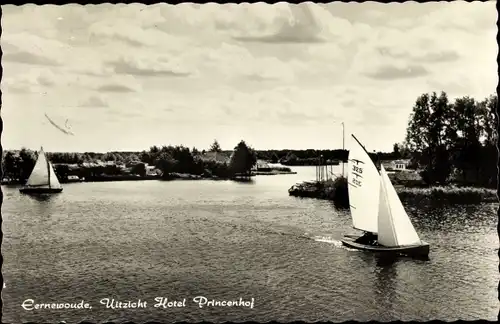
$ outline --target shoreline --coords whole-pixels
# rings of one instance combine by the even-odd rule
[[[149,181],[154,180],[163,181],[186,180],[211,180],[215,181],[228,180],[241,180],[240,177],[226,177],[210,176],[196,175],[184,173],[172,173],[165,177],[149,175],[144,176],[132,175],[107,176],[107,175],[75,180],[63,180],[59,182],[62,184],[73,183],[96,182],[107,182],[130,181]],[[297,174],[297,172],[280,171],[274,170],[272,171],[253,171],[248,178],[264,175],[268,176],[277,175],[284,175]],[[1,181],[0,185],[13,186],[21,186],[24,184],[19,181]]]
[[[444,186],[420,187],[411,187],[403,185],[396,185],[395,188],[398,195],[403,202],[422,203],[466,204],[490,203],[494,203],[498,202],[496,189],[472,187],[460,187],[452,185]],[[321,182],[307,181],[306,182],[298,183],[292,186],[288,191],[290,196],[302,198],[309,198],[334,201],[341,200],[342,205],[348,206],[348,197],[344,194],[347,189],[347,184],[335,187],[334,181]],[[335,192],[341,188],[342,193],[339,195]]]

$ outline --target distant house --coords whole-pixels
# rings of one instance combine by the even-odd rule
[[[270,171],[271,169],[271,167],[266,161],[262,160],[258,160],[252,169],[252,170],[257,171]]]
[[[203,154],[199,155],[199,157],[202,161],[206,161],[206,162],[210,161],[214,161],[224,163],[229,163],[230,159],[230,154],[223,152],[206,152]]]
[[[99,165],[99,164],[91,162],[84,162],[83,161],[82,166],[87,168],[94,167],[100,166]]]
[[[151,176],[158,176],[162,174],[162,172],[154,166],[148,165],[146,167],[146,175]]]
[[[397,160],[386,160],[381,161],[381,162],[385,169],[389,171],[401,171],[406,170],[409,164],[410,164],[410,160],[408,159],[401,159]]]
[[[68,175],[67,178],[67,182],[79,182],[83,180],[84,179],[80,179],[79,176],[75,175]]]

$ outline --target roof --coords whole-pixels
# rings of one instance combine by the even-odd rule
[[[397,159],[395,160],[381,160],[380,162],[384,164],[392,163],[397,164],[405,164],[410,163],[410,159]]]

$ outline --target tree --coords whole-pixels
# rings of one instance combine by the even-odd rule
[[[54,167],[54,171],[60,181],[66,181],[68,177],[69,172],[69,168],[68,164],[59,164]]]
[[[172,158],[177,161],[175,170],[178,172],[183,173],[190,173],[193,171],[194,165],[194,159],[189,149],[190,148],[185,147],[181,145],[182,146],[177,146],[172,149],[170,155],[171,153]]]
[[[277,163],[279,162],[279,158],[275,152],[273,152],[271,156],[271,163]]]
[[[177,164],[177,160],[173,159],[171,155],[165,152],[161,152],[156,159],[154,163],[154,164],[158,169],[162,171],[163,175],[167,176],[172,172],[173,172]]]
[[[146,175],[146,167],[145,163],[136,163],[131,169],[131,173],[133,174],[137,174],[143,177]]]
[[[450,147],[454,144],[453,132],[452,113],[450,105],[446,93],[442,92],[439,97],[435,92],[430,95],[424,94],[417,98],[411,114],[407,129],[406,139],[406,143],[409,149],[415,153],[414,155],[419,165],[425,167],[421,175],[429,185],[438,182],[445,182],[449,177],[451,173],[451,166],[449,152]]]
[[[213,144],[210,146],[209,151],[210,152],[222,152],[222,150],[217,140],[214,140]]]
[[[477,102],[472,98],[464,97],[462,98],[457,98],[452,106],[454,114],[453,119],[455,130],[453,153],[454,167],[461,171],[463,179],[467,180],[468,171],[474,170],[476,181],[478,177],[480,160],[478,159],[481,149],[480,137],[483,132],[481,123],[478,117],[483,106]]]
[[[125,161],[128,165],[128,163],[132,163],[140,161],[137,155],[135,154],[131,154],[125,158]]]
[[[106,153],[105,155],[104,153],[103,160],[106,161],[114,161],[112,162],[116,161],[116,156],[112,153]]]
[[[242,139],[234,149],[233,153],[231,156],[229,166],[233,174],[243,174],[248,175],[253,167],[257,161],[256,153],[252,148],[248,147],[246,143]]]
[[[393,155],[396,159],[401,158],[401,148],[400,150],[401,145],[399,143],[395,143],[393,146]]]
[[[18,179],[20,176],[20,164],[21,160],[20,157],[11,151],[7,151],[3,158],[3,175],[9,177],[9,178]]]
[[[477,115],[482,132],[481,136],[484,140],[484,145],[490,145],[495,146],[497,140],[497,136],[498,118],[496,113],[496,109],[498,100],[496,95],[493,95],[478,103]]]
[[[26,180],[27,180],[31,173],[34,167],[36,161],[36,157],[34,152],[33,151],[22,148],[20,152],[19,151],[20,163],[20,180],[24,182]]]

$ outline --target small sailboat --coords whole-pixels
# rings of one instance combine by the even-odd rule
[[[60,193],[63,189],[55,173],[53,168],[44,151],[43,152],[43,146],[38,153],[38,157],[34,167],[24,187],[20,189],[20,193],[33,194],[41,194]]]
[[[353,218],[353,226],[366,231],[367,225],[372,226],[369,231],[375,239],[370,242],[364,242],[352,236],[345,236],[341,242],[345,245],[354,248],[376,252],[380,252],[413,256],[427,257],[430,249],[429,244],[420,239],[393,186],[385,170],[382,165],[379,175],[371,159],[367,165],[371,165],[377,172],[377,178],[373,176],[373,172],[368,172],[368,177],[351,176],[349,180],[349,191],[352,191],[353,203],[357,206],[351,206],[351,213]],[[373,170],[371,167],[361,169],[356,168],[356,173],[365,175],[364,169]],[[367,218],[362,218],[357,207],[362,206],[363,214]],[[354,158],[357,159],[356,154],[359,154],[359,150],[353,149]],[[360,220],[365,220],[360,227]],[[368,194],[367,186],[372,192]],[[361,197],[360,192],[367,195]],[[364,186],[364,191],[358,190]],[[352,158],[350,152],[349,163]],[[369,221],[364,219],[371,217]],[[363,150],[369,159],[368,154]],[[375,201],[374,197],[376,197],[376,207]],[[357,140],[357,144],[361,145]],[[351,200],[351,192],[349,197]],[[369,210],[366,208],[374,208]],[[355,217],[357,222],[354,221]]]

